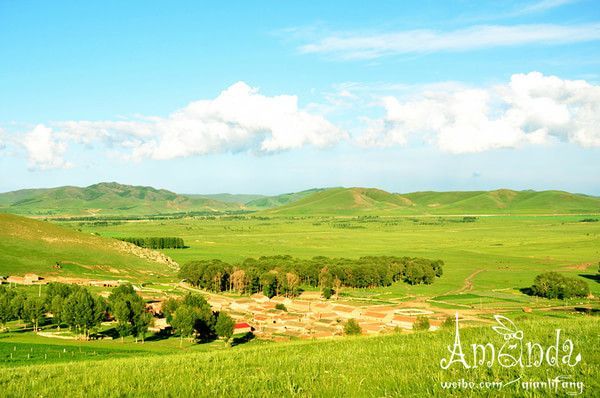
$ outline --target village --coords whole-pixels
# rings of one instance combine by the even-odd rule
[[[303,339],[329,338],[343,335],[343,325],[352,318],[359,324],[363,334],[371,335],[396,331],[411,331],[418,317],[427,317],[431,331],[437,330],[446,318],[447,314],[426,309],[407,307],[408,303],[393,305],[372,305],[358,306],[337,297],[325,300],[319,291],[305,291],[295,298],[280,296],[269,298],[262,293],[258,293],[245,297],[233,297],[200,291],[183,282],[175,286],[185,291],[194,291],[204,294],[213,311],[225,311],[236,321],[235,334],[251,332],[258,338],[276,341],[282,341],[296,338]],[[147,302],[147,308],[155,317],[150,330],[157,333],[171,328],[162,313],[162,304],[168,296],[158,290],[136,285],[133,286]],[[67,282],[53,278],[44,278],[36,274],[29,273],[22,276],[0,277],[0,283],[20,285],[34,285],[41,286],[51,282]],[[107,280],[68,279],[69,283],[109,289],[127,281]],[[101,296],[108,297],[110,290],[100,292]]]

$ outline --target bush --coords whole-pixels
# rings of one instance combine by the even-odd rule
[[[586,297],[590,292],[588,284],[584,281],[576,278],[565,276],[556,272],[547,272],[536,276],[533,284],[530,289],[531,293],[534,295],[551,299],[562,299],[574,297]]]
[[[347,335],[358,335],[362,334],[362,330],[360,326],[356,320],[354,319],[349,319],[344,326],[344,333]]]
[[[414,324],[413,325],[413,330],[418,331],[424,331],[429,330],[430,326],[430,324],[428,318],[422,316],[418,316]]]
[[[330,299],[333,294],[333,289],[329,287],[325,287],[324,289],[323,287],[322,293],[325,299]]]
[[[277,303],[279,304],[276,304],[275,309],[285,311],[287,312],[287,309],[285,305],[281,303]]]

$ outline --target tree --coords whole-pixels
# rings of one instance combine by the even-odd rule
[[[263,291],[264,295],[270,298],[274,297],[276,294],[276,290],[277,280],[276,275],[270,272],[266,272],[268,273],[264,273],[261,277],[261,283],[263,286]]]
[[[100,297],[95,297],[85,288],[79,287],[68,297],[64,304],[63,313],[66,322],[71,328],[79,331],[87,339],[89,336],[91,329],[100,324],[106,313],[106,305]]]
[[[132,326],[130,322],[131,310],[129,306],[127,301],[123,300],[119,300],[112,304],[111,305],[111,311],[113,316],[117,321],[117,326],[116,328],[118,332],[122,342],[124,342],[124,337],[130,335],[132,330]]]
[[[422,316],[418,316],[416,320],[413,324],[413,330],[418,331],[425,331],[429,330],[430,326],[430,323],[427,317]]]
[[[142,298],[136,292],[131,284],[126,284],[115,288],[109,297],[112,313],[118,323],[117,328],[122,339],[128,335],[133,334],[137,343],[137,337],[145,335],[149,325],[152,320],[151,314],[147,312],[145,304]]]
[[[298,293],[298,289],[300,285],[300,278],[297,274],[292,272],[288,272],[287,274],[286,272],[286,282],[287,293],[291,296],[296,296]]]
[[[347,335],[358,335],[362,334],[362,330],[360,326],[356,320],[354,319],[350,319],[345,323],[344,328],[344,333]]]
[[[4,329],[6,327],[6,323],[16,318],[14,312],[13,308],[12,301],[15,295],[14,291],[0,286],[0,323]]]
[[[586,297],[590,292],[588,284],[584,281],[576,278],[565,276],[557,272],[546,272],[535,277],[534,284],[530,287],[531,294],[551,299],[562,299],[574,297]]]
[[[235,324],[233,319],[229,315],[224,312],[219,312],[216,323],[215,328],[216,334],[223,339],[226,345],[229,345],[229,341],[233,333]]]
[[[23,319],[30,323],[34,329],[34,332],[38,330],[40,320],[42,320],[44,316],[44,300],[39,297],[30,297],[25,301],[24,306],[23,314],[24,318]]]
[[[204,297],[200,295],[189,293],[178,304],[175,310],[171,316],[171,324],[179,334],[181,338],[186,337],[192,339],[197,336],[200,340],[207,340],[215,336],[215,318],[210,306]]]
[[[178,307],[173,315],[173,318],[171,324],[177,331],[182,339],[185,337],[192,339],[195,331],[194,327],[197,319],[196,313],[192,307],[186,305],[182,305]],[[182,344],[182,340],[180,344]]]
[[[238,269],[232,273],[231,276],[231,280],[233,287],[238,293],[242,293],[245,291],[246,287],[246,274],[244,270],[242,269]]]

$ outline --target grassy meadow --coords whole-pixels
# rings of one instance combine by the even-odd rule
[[[474,304],[491,306],[518,305],[534,300],[517,290],[529,286],[536,275],[544,271],[555,270],[575,276],[596,274],[600,257],[600,222],[581,222],[586,216],[480,216],[473,222],[464,222],[463,217],[273,217],[232,216],[216,218],[193,218],[170,220],[125,222],[118,225],[101,226],[75,222],[64,223],[88,233],[95,232],[105,237],[148,236],[181,236],[189,248],[163,250],[180,264],[191,260],[216,258],[235,263],[245,258],[266,255],[287,254],[299,257],[327,256],[336,257],[357,257],[371,255],[417,256],[445,260],[444,275],[433,284],[411,286],[400,282],[390,287],[365,290],[344,290],[347,295],[387,299],[400,298],[410,295],[435,297],[442,301],[462,293],[470,293]],[[585,278],[595,295],[600,294],[600,285],[592,279]]]
[[[448,355],[447,347],[454,339],[453,330],[407,335],[398,334],[376,337],[360,337],[331,340],[303,341],[255,346],[251,344],[234,348],[144,356],[143,361],[138,357],[115,353],[115,358],[104,356],[104,360],[93,359],[81,354],[68,363],[60,362],[35,363],[4,367],[0,375],[0,388],[5,396],[84,396],[88,397],[139,396],[316,396],[328,397],[443,396],[567,396],[563,389],[556,393],[551,390],[526,391],[519,383],[523,381],[543,381],[560,375],[585,384],[582,396],[593,396],[599,387],[600,357],[598,327],[600,323],[598,317],[580,317],[512,319],[524,332],[524,341],[538,342],[546,348],[555,342],[554,328],[562,328],[562,339],[570,338],[574,345],[574,356],[581,352],[582,362],[572,368],[563,364],[554,366],[504,368],[498,365],[466,369],[457,363],[445,370],[440,367],[440,360]],[[460,330],[464,345],[490,342],[500,348],[504,340],[487,326]],[[495,382],[494,388],[443,388],[441,383],[462,380],[477,382]],[[6,355],[4,344],[0,338],[0,355]],[[518,378],[518,384],[503,385]],[[115,351],[120,344],[113,344]],[[14,343],[8,343],[9,350]]]

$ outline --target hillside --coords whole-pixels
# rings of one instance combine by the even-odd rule
[[[78,277],[88,279],[125,279],[139,281],[151,277],[167,278],[175,274],[167,264],[147,259],[151,256],[155,257],[156,253],[138,249],[122,242],[76,231],[49,223],[13,215],[0,214],[0,275],[21,275],[32,272],[45,277]],[[60,269],[54,266],[60,263]]]
[[[124,185],[112,182],[95,184],[84,188],[71,186],[43,189],[27,189],[0,194],[0,212],[16,214],[37,216],[60,215],[91,216],[116,215],[143,215],[195,211],[218,211],[234,209],[239,209],[238,205],[230,204],[204,197],[190,197],[177,194],[167,190],[148,187]]]
[[[547,380],[550,365],[523,367],[502,367],[496,360],[491,367],[481,366],[467,369],[456,363],[446,370],[440,368],[440,359],[450,357],[447,348],[454,341],[453,329],[407,335],[398,333],[372,337],[352,337],[339,339],[241,345],[208,352],[182,352],[171,354],[143,354],[128,357],[5,367],[0,375],[0,383],[6,396],[84,396],[89,397],[132,396],[271,397],[412,397],[479,396],[470,393],[462,394],[463,389],[445,390],[440,383],[454,382],[460,379],[504,383],[505,394],[498,394],[496,385],[484,396],[570,396],[548,389],[536,394],[523,390],[519,383],[509,383],[520,376],[525,380]],[[598,388],[599,359],[597,321],[580,316],[576,318],[518,319],[517,324],[523,331],[525,339],[550,348],[554,342],[553,329],[561,329],[561,338],[570,338],[574,345],[573,357],[580,352],[584,360],[574,368],[560,362],[551,370],[568,380],[575,380],[585,385],[584,396],[591,396]],[[504,341],[487,326],[461,329],[465,350],[469,350],[469,344],[489,342],[499,348]],[[102,342],[85,342],[83,348],[101,347]],[[36,354],[40,350],[32,343],[30,350]],[[467,363],[471,363],[470,351],[465,351]],[[7,343],[7,353],[15,345]],[[112,342],[115,350],[122,345]],[[144,346],[156,344],[149,341]]]
[[[596,197],[559,191],[515,191],[506,189],[489,191],[421,192],[402,194],[395,194],[373,188],[333,188],[314,193],[295,202],[265,211],[265,213],[283,215],[385,215],[450,214],[593,214],[600,213],[600,198]]]
[[[288,193],[272,196],[268,196],[252,200],[245,202],[245,206],[249,209],[253,209],[257,210],[273,208],[289,204],[296,202],[306,197],[319,192],[324,191],[324,189],[312,189],[293,193]]]
[[[254,194],[239,194],[222,193],[218,194],[185,194],[184,196],[188,197],[192,199],[205,199],[212,200],[225,203],[236,204],[242,206],[251,201],[267,198],[268,197],[264,195]]]

